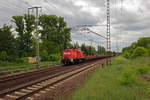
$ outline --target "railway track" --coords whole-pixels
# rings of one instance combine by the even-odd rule
[[[99,62],[97,61],[95,62],[96,61],[91,61],[88,63],[86,63],[81,65],[79,64],[80,65],[75,65],[67,67],[59,67],[59,72],[57,68],[56,69],[54,68],[50,71],[53,71],[57,69],[56,73],[54,73],[45,77],[29,82],[26,83],[14,88],[9,89],[4,92],[1,92],[0,94],[0,98],[2,98],[2,100],[21,100],[27,98],[36,93],[53,85],[62,81],[75,75],[91,68],[96,65],[101,63],[102,64],[106,62],[104,59]],[[18,76],[17,79],[19,79]],[[10,79],[12,79],[11,77]],[[91,64],[92,63],[94,64]]]
[[[17,86],[19,83],[19,85],[22,84],[26,83],[28,81],[33,81],[37,79],[37,78],[41,78],[48,75],[54,74],[58,72],[62,69],[64,69],[64,67],[62,66],[59,66],[55,67],[50,68],[42,69],[36,71],[32,71],[24,73],[22,73],[14,75],[9,75],[4,77],[0,77],[0,90],[1,88],[0,92],[5,91],[5,89]],[[59,70],[58,68],[59,67]]]
[[[24,84],[28,82],[36,80],[41,78],[46,77],[49,75],[51,75],[61,72],[61,71],[70,69],[75,66],[77,65],[73,65],[68,67],[64,67],[64,65],[60,65],[60,66],[50,68],[42,69],[34,71],[27,72],[25,73],[21,73],[13,75],[9,75],[2,77],[0,77],[0,93],[3,92],[4,92],[13,87],[19,86],[23,86],[21,85]],[[87,64],[87,62],[82,62],[84,63],[80,63],[83,64]],[[91,62],[90,60],[89,62]]]

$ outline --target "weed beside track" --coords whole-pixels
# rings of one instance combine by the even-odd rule
[[[100,68],[94,72],[94,73],[85,83],[83,87],[79,86],[77,91],[75,92],[70,100],[149,100],[150,96],[150,91],[149,93],[150,87],[149,89],[150,85],[147,81],[145,81],[143,77],[145,74],[149,74],[150,68],[150,64],[149,62],[150,58],[138,58],[134,60],[128,60],[122,57],[118,57],[112,61],[112,65],[110,66],[106,66],[102,69],[103,68]]]
[[[26,72],[32,70],[37,70],[36,65],[36,63],[31,63],[33,64],[27,63],[14,63],[4,62],[0,64],[0,76],[7,75],[8,74],[12,74],[20,72]],[[49,61],[45,62],[40,62],[40,66],[41,70],[43,68],[51,67],[55,65],[56,64],[60,64],[60,61],[53,62]]]

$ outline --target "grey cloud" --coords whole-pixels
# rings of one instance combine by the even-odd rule
[[[73,27],[77,25],[90,24],[94,25],[97,24],[104,24],[105,21],[106,23],[106,0],[80,0],[81,1],[87,2],[88,5],[91,5],[100,9],[102,11],[98,13],[98,16],[93,16],[91,13],[87,12],[81,11],[82,7],[80,6],[75,6],[74,3],[75,2],[79,0],[76,0],[28,0],[1,0],[0,3],[0,22],[1,27],[4,23],[13,24],[10,21],[11,16],[16,15],[22,15],[26,13],[27,13],[27,8],[31,6],[32,5],[39,5],[43,7],[43,13],[50,14],[54,14],[59,16],[63,16],[67,22],[69,27]],[[123,9],[122,16],[121,13],[121,9],[117,7],[118,6],[114,3],[119,0],[111,0],[111,32],[112,40],[111,38],[112,44],[112,49],[114,50],[116,49],[116,45],[115,40],[121,41],[125,41],[127,43],[122,43],[122,45],[120,45],[121,48],[125,46],[130,44],[133,40],[135,41],[141,36],[149,36],[150,28],[149,30],[150,22],[150,11],[149,13],[150,7],[150,1],[148,0],[136,0],[138,1],[136,2],[141,1],[141,6],[139,7],[137,13],[136,11],[134,12],[129,9]],[[83,40],[90,44],[88,39],[92,39],[100,43],[105,46],[105,40],[101,39],[91,34],[86,36],[87,39]],[[78,28],[73,28],[72,33],[72,40],[78,40],[80,41],[80,43],[83,38],[84,37],[79,35]],[[92,29],[97,32],[105,36],[105,32],[106,28],[99,28],[98,26],[97,30]],[[119,32],[121,31],[122,33]],[[131,35],[128,34],[133,34]]]

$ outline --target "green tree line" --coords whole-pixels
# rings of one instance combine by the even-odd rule
[[[39,16],[38,29],[38,33],[36,30],[36,23],[35,16],[33,15],[28,15],[26,14],[22,16],[12,16],[13,28],[12,26],[4,25],[0,29],[0,61],[17,62],[23,62],[25,57],[35,57],[36,55],[36,34],[40,35],[39,36],[40,56],[42,61],[51,60],[58,60],[61,58],[63,49],[70,48],[81,48],[85,55],[103,55],[107,54],[105,48],[102,46],[98,46],[96,51],[95,47],[91,46],[86,46],[88,45],[82,44],[80,47],[78,43],[73,44],[69,43],[71,42],[71,28],[66,26],[68,25],[67,24],[63,17],[54,15],[46,15],[46,14]]]
[[[134,42],[128,47],[123,48],[122,51],[123,52],[122,55],[123,56],[127,58],[135,58],[143,56],[150,56],[150,37],[141,37],[143,38],[139,38],[137,42]]]
[[[98,55],[103,55],[107,54],[107,53],[104,47],[103,46],[99,46],[98,44],[97,49],[97,51],[95,47],[83,44],[81,46],[77,43],[79,42],[77,42],[72,45],[70,45],[70,48],[80,48],[83,52],[84,50],[84,54],[87,56],[93,55],[91,56]]]
[[[35,28],[36,25],[35,16],[31,15],[25,15],[21,16],[14,16],[12,17],[12,21],[15,25],[15,32],[12,31],[12,26],[2,25],[4,26],[0,28],[0,61],[8,61],[12,62],[14,61],[21,60],[18,58],[31,57],[35,57],[36,40],[35,37],[36,33]],[[41,15],[39,18],[38,28],[39,28],[38,34],[39,32],[40,55],[42,58],[42,60],[56,60],[60,59],[62,50],[69,47],[71,39],[70,34],[71,28],[67,27],[67,23],[65,22],[64,18],[59,16],[53,15]]]

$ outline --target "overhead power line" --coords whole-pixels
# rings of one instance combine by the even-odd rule
[[[55,5],[47,0],[45,0],[48,4],[56,9],[58,9]]]
[[[87,28],[89,32],[94,33],[94,34],[99,36],[105,39],[107,39],[107,37],[101,35],[93,31],[88,28]]]
[[[14,12],[23,13],[27,10],[26,9],[15,4],[10,4],[6,2],[1,2],[0,5],[1,8],[7,8],[13,10],[13,13]],[[12,11],[10,12],[11,14],[12,12]]]
[[[105,25],[76,25],[76,27],[87,27],[100,26],[107,26]]]
[[[18,0],[24,2],[24,4],[25,4],[30,7],[32,7],[32,5],[31,5],[26,1],[22,0]]]
[[[1,7],[2,5],[6,7],[9,8],[13,9],[12,8],[12,7],[20,10],[21,9],[25,11],[25,8],[22,7],[13,3],[11,3],[11,4],[4,1],[5,2],[1,2],[0,5],[1,3]],[[5,5],[6,5],[7,6],[5,6]]]

